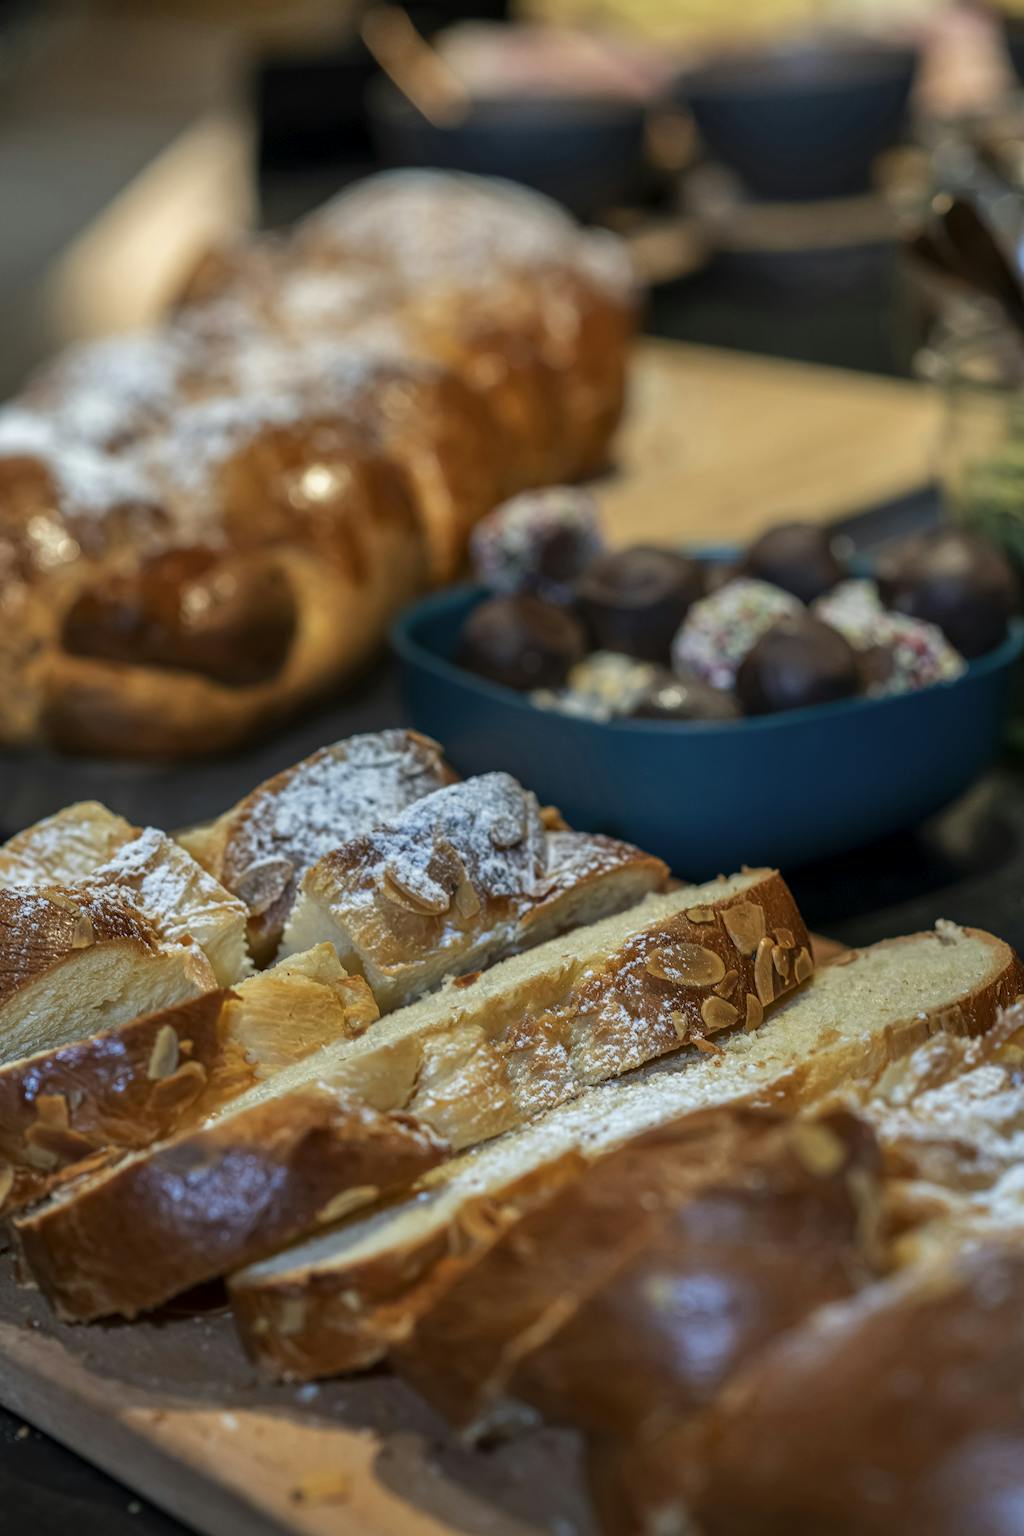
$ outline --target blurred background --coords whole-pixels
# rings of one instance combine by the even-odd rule
[[[439,164],[513,176],[544,188],[584,217],[625,232],[652,287],[647,325],[661,334],[898,375],[943,368],[968,295],[908,248],[938,192],[971,188],[1016,250],[1019,187],[1024,176],[1024,108],[1014,62],[1024,64],[1024,23],[1009,10],[937,0],[412,0],[405,8],[345,0],[0,0],[0,390],[11,392],[31,364],[64,341],[149,320],[209,240],[250,225],[277,226],[306,211],[343,184],[383,164]]]

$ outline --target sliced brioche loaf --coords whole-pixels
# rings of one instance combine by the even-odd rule
[[[246,902],[249,913],[249,937],[253,955],[260,964],[275,954],[301,878],[307,869],[334,848],[398,814],[414,801],[454,781],[456,775],[445,763],[439,745],[415,732],[396,729],[354,737],[325,748],[263,783],[212,824],[181,835],[180,842],[223,886]]]
[[[207,955],[219,985],[226,986],[242,978],[251,969],[246,940],[247,911],[243,903],[226,890],[181,847],[157,828],[138,829],[96,802],[83,802],[69,807],[21,832],[0,849],[0,882],[7,886],[82,885],[96,891],[113,887],[130,892],[133,901],[164,941],[195,940]]]
[[[28,1270],[63,1318],[85,1321],[113,1314],[132,1316],[280,1246],[343,1211],[348,1203],[399,1190],[442,1160],[445,1144],[406,1115],[383,1115],[323,1085],[310,1085],[300,1094],[251,1106],[209,1127],[181,1135],[58,1189],[44,1202],[12,1223]]]
[[[454,784],[423,798],[393,819],[335,849],[306,872],[284,935],[284,954],[324,941],[333,942],[347,969],[365,976],[383,1010],[393,1009],[440,985],[445,976],[464,973],[571,928],[623,910],[667,883],[667,865],[627,844],[568,831],[548,832],[537,799],[507,774],[491,773]]]
[[[231,1291],[240,1332],[249,1353],[269,1371],[301,1378],[328,1375],[369,1365],[411,1334],[417,1319],[464,1264],[469,1265],[521,1211],[539,1202],[553,1188],[573,1173],[573,1157],[595,1157],[648,1130],[708,1104],[751,1098],[784,1106],[811,1103],[859,1077],[873,1078],[936,1032],[979,1034],[1024,987],[1024,971],[1010,947],[989,935],[943,925],[941,931],[879,944],[817,971],[805,991],[786,1002],[753,1034],[735,1031],[719,1039],[721,1054],[707,1056],[693,1048],[621,1081],[595,1087],[524,1128],[451,1162],[412,1199],[356,1219],[233,1277]]]
[[[458,1148],[492,1137],[597,1083],[696,1040],[710,1052],[712,1035],[741,1023],[759,1025],[765,1009],[811,972],[807,932],[785,883],[772,871],[753,871],[644,900],[633,909],[448,984],[440,991],[381,1020],[353,1044],[322,1053],[311,1065],[321,1077],[381,1109],[408,1109]],[[283,1073],[265,1090],[278,1093],[303,1084],[305,1067]]]
[[[668,1123],[600,1158],[496,1240],[473,1267],[455,1278],[392,1358],[401,1371],[450,1421],[465,1431],[508,1427],[522,1418],[522,1405],[595,1433],[645,1437],[664,1419],[680,1417],[758,1338],[870,1280],[883,1253],[876,1235],[880,1158],[869,1129],[844,1111],[812,1123],[746,1106],[717,1106]],[[717,1328],[708,1313],[711,1292],[722,1305]]]
[[[189,1001],[0,1068],[0,1216],[41,1198],[52,1185],[101,1153],[140,1148],[201,1121],[252,1086],[332,1041],[354,1038],[377,1017],[376,1006],[363,979],[348,978],[328,945],[241,982],[235,992],[211,991]]]
[[[991,1245],[908,1271],[811,1316],[804,1324],[775,1338],[736,1373],[707,1415],[698,1436],[668,1424],[659,1439],[611,1458],[600,1444],[593,1461],[603,1530],[609,1536],[652,1530],[692,1529],[714,1536],[756,1531],[759,1536],[992,1536],[1017,1530],[1024,1493],[1024,1425],[1020,1386],[1024,1366],[1024,1253],[1019,1246]]]
[[[127,892],[115,888],[51,887],[0,890],[0,1064],[85,1037],[143,1014],[155,1012],[215,987],[217,978],[199,946],[166,942]]]
[[[328,1047],[247,1091],[193,1138],[191,1153],[209,1168],[221,1160],[234,1123],[258,1123],[261,1111],[286,1124],[291,1104],[301,1107],[311,1091],[322,1087],[364,1102],[379,1112],[409,1110],[434,1133],[462,1145],[522,1122],[538,1110],[580,1092],[584,1086],[697,1039],[709,1049],[708,1033],[736,1023],[742,1012],[711,989],[731,974],[728,990],[741,1001],[749,990],[760,1011],[796,984],[799,955],[806,955],[806,934],[789,892],[776,874],[758,871],[649,899],[627,916],[617,917],[504,962],[467,985],[456,985],[376,1024],[358,1039]],[[113,1277],[118,1233],[107,1199],[93,1200],[92,1181],[80,1181],[50,1216],[48,1230],[59,1234],[65,1261],[77,1243]],[[159,1290],[163,1251],[153,1217],[150,1286]],[[110,1311],[138,1307],[137,1290],[126,1291],[122,1309],[111,1277],[105,1286]],[[119,1187],[123,1193],[131,1179],[144,1188],[149,1177],[144,1159],[137,1159]],[[240,1220],[247,1194],[240,1181],[233,1220]],[[369,1204],[376,1192],[370,1187],[349,1197]],[[296,1216],[292,1235],[304,1231]]]

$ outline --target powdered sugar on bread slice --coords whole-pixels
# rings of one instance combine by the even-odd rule
[[[274,956],[300,880],[308,867],[346,841],[395,816],[417,800],[455,780],[437,744],[416,732],[395,729],[354,737],[323,749],[265,782],[210,825],[182,835],[180,841],[218,881],[246,902],[249,912],[249,937],[254,956],[261,964]]]
[[[197,944],[166,942],[128,892],[119,889],[50,886],[0,890],[0,1064],[77,1039],[194,996],[215,986],[217,978]]]
[[[595,921],[629,906],[667,882],[667,866],[627,844],[563,830],[549,832],[535,796],[505,773],[490,773],[449,786],[415,803],[399,816],[326,855],[306,873],[282,943],[285,954],[324,941],[333,942],[347,968],[365,975],[383,1010],[391,1009],[439,986],[446,975],[459,975],[582,923]]]
[[[154,828],[138,829],[97,802],[83,802],[71,806],[21,832],[0,848],[0,882],[8,886],[81,885],[92,890],[121,889],[131,904],[139,908],[163,940],[172,943],[193,940],[205,951],[220,985],[230,985],[252,970],[246,943],[247,910],[242,902],[230,893],[169,836]]]

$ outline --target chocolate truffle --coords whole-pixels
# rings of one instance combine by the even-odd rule
[[[832,538],[826,530],[811,524],[790,522],[769,529],[748,548],[744,564],[745,573],[789,592],[808,605],[835,586],[843,577],[845,572],[834,551]]]
[[[888,607],[938,627],[961,656],[976,657],[995,647],[1005,636],[1009,619],[1019,606],[1019,588],[1011,563],[997,547],[980,536],[955,528],[945,528],[909,539],[878,561],[877,575],[882,598]]]
[[[473,531],[470,548],[474,577],[497,594],[531,593],[553,602],[569,602],[581,573],[604,550],[596,501],[585,491],[570,487],[557,487],[523,493],[493,510]]]
[[[667,721],[723,721],[738,718],[739,709],[733,694],[712,687],[692,672],[669,673],[659,669],[659,676],[643,693],[632,711],[632,718]]]
[[[781,618],[801,616],[806,610],[792,595],[768,584],[748,578],[737,578],[693,605],[672,645],[672,668],[683,676],[691,671],[715,688],[729,690],[734,686],[737,667],[757,640]]]
[[[739,667],[736,685],[737,696],[745,713],[755,716],[835,701],[856,694],[860,688],[860,670],[856,653],[842,635],[811,615],[803,614],[799,617],[780,621],[757,641]]]
[[[584,656],[586,645],[584,629],[572,613],[530,595],[491,598],[472,610],[463,627],[457,660],[466,668],[490,680],[518,690],[560,687],[571,669]]]
[[[876,583],[865,578],[845,581],[814,605],[815,615],[842,635],[860,656],[863,685],[871,696],[881,696],[911,692],[938,682],[954,680],[966,669],[964,660],[936,626],[883,608]]]
[[[703,577],[700,563],[671,551],[648,546],[635,546],[624,550],[607,553],[589,565],[577,587],[577,603],[596,647],[659,663],[668,661],[671,642],[684,616],[703,591]]]

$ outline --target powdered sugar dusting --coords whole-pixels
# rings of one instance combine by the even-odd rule
[[[88,883],[95,887],[111,886],[121,892],[127,890],[162,936],[175,942],[191,936],[201,943],[203,920],[214,916],[219,922],[228,910],[233,909],[244,919],[244,905],[232,896],[183,849],[163,832],[150,827],[118,849],[108,862],[94,872]]]
[[[128,504],[155,501],[155,487],[140,465],[133,459],[108,455],[85,443],[69,440],[57,422],[38,412],[13,405],[0,411],[0,458],[25,457],[39,461],[50,474],[60,500],[60,511],[67,516],[82,513],[97,515]]]
[[[632,287],[632,274],[620,243],[612,236],[596,236],[583,232],[558,205],[541,195],[504,180],[432,171],[399,171],[377,176],[332,200],[309,221],[307,229],[368,259],[382,258],[411,285],[451,278],[473,285],[483,281],[496,264],[507,269],[535,268],[546,263],[571,266],[618,295]]]
[[[378,881],[388,880],[426,906],[447,910],[452,894],[439,883],[433,865],[436,855],[453,851],[478,895],[512,898],[533,892],[543,872],[545,857],[545,831],[536,797],[521,787],[509,774],[492,772],[440,790],[413,805],[387,827],[378,828],[372,837],[374,860],[372,874]]]
[[[398,729],[354,737],[322,750],[255,792],[227,849],[228,883],[234,885],[254,868],[268,861],[286,860],[296,880],[314,863],[350,839],[396,817],[412,803],[440,788],[448,779],[439,750],[426,739]]]
[[[172,428],[153,451],[153,466],[181,491],[199,495],[208,490],[215,471],[266,428],[292,425],[303,417],[303,406],[298,394],[282,393],[259,393],[211,398],[184,408],[176,415]]]
[[[34,386],[49,412],[58,419],[62,433],[104,448],[132,433],[152,427],[175,407],[180,376],[195,357],[184,333],[169,328],[114,337],[69,348]]]
[[[300,268],[288,274],[282,282],[278,296],[278,309],[285,326],[303,335],[324,326],[335,327],[355,324],[375,309],[382,307],[393,294],[394,283],[380,270],[309,270]]]

